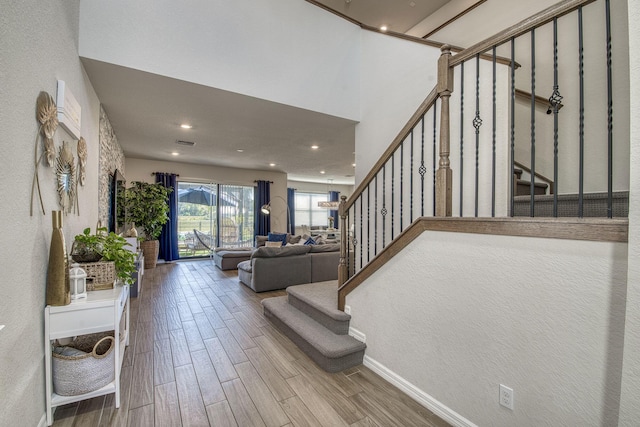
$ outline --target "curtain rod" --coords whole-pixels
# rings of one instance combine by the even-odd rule
[[[152,172],[151,175],[155,175],[159,173],[163,173],[161,172]],[[178,174],[174,174],[178,177],[181,175]]]

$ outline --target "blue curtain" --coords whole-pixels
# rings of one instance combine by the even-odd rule
[[[254,242],[256,234],[266,236],[271,231],[270,222],[270,217],[261,212],[261,207],[264,205],[269,203],[271,199],[270,194],[270,181],[262,181],[258,180],[254,198],[255,202],[255,213]]]
[[[292,229],[291,234],[295,234],[295,188],[287,188],[287,201],[288,207],[290,214],[290,222],[288,225],[288,231]]]
[[[159,238],[159,258],[169,262],[179,258],[178,241],[178,235],[177,231],[178,227],[177,220],[178,209],[177,208],[177,175],[173,174],[156,172],[155,174],[157,183],[161,183],[164,187],[172,189],[169,195],[169,221],[164,225]]]
[[[339,210],[330,210],[332,216],[334,220],[334,228],[338,229],[339,227]],[[339,196],[341,192],[335,191],[329,191],[329,201],[338,201],[340,200]]]

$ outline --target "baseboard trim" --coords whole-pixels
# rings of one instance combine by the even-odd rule
[[[462,416],[435,399],[386,367],[365,354],[363,364],[379,375],[387,381],[397,387],[420,404],[431,411],[444,420],[456,427],[477,427],[476,425]]]
[[[363,343],[366,343],[366,335],[362,332],[352,327],[349,327],[349,333],[348,331],[349,336],[350,336]]]

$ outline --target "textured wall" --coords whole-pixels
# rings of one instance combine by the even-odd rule
[[[479,426],[616,426],[620,392],[627,263],[626,244],[620,244],[436,232],[426,232],[346,299],[352,310],[352,326],[366,334],[368,347],[366,355],[437,401]],[[498,405],[499,384],[505,384],[515,390],[515,408],[512,412]]]
[[[124,153],[118,141],[104,108],[100,106],[99,139],[99,144],[100,148],[99,157],[99,170],[98,217],[105,227],[109,222],[110,180],[115,170],[119,170],[126,178],[125,169],[125,162]]]
[[[11,0],[2,2],[0,17],[0,100],[0,122],[2,126],[2,157],[0,197],[0,233],[2,237],[0,252],[2,275],[0,282],[0,324],[6,325],[0,334],[0,426],[37,426],[44,416],[45,400],[43,338],[46,276],[51,229],[51,210],[59,209],[53,169],[39,165],[40,182],[46,213],[37,213],[29,217],[29,205],[34,167],[34,138],[38,129],[35,113],[36,98],[43,89],[56,99],[56,80],[63,79],[82,108],[81,134],[87,141],[88,153],[86,183],[78,192],[80,215],[69,214],[64,217],[64,232],[67,245],[85,227],[95,225],[97,219],[98,143],[99,102],[78,58],[77,48],[79,1],[56,0],[48,2]],[[59,126],[53,138],[57,149],[63,141],[76,142]]]

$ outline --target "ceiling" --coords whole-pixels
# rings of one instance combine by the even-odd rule
[[[107,114],[126,157],[232,167],[259,170],[274,170],[286,173],[289,180],[354,185],[355,141],[355,121],[289,106],[94,60],[82,58],[85,69]],[[342,0],[320,0],[322,4],[365,24],[378,27],[384,24],[392,31],[405,32],[449,0],[351,0],[349,4]],[[196,142],[194,146],[178,145],[176,141]],[[184,123],[191,124],[194,128],[186,130],[179,127]],[[318,145],[318,149],[312,149],[311,145]]]
[[[384,25],[390,31],[401,33],[405,33],[451,0],[314,0],[325,6],[361,23],[374,27],[379,28]]]

